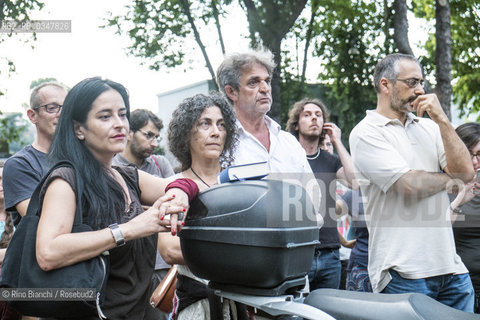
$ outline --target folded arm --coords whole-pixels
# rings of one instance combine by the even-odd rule
[[[446,185],[451,181],[451,177],[444,173],[435,173],[416,170],[410,170],[404,174],[393,184],[393,188],[398,192],[408,197],[425,198],[446,189]]]
[[[458,178],[466,183],[473,179],[474,172],[470,156],[468,150],[465,145],[456,133],[454,128],[445,114],[437,97],[435,94],[427,94],[416,97],[418,98],[413,101],[414,110],[416,108],[418,117],[422,117],[423,113],[427,112],[431,119],[438,124],[444,147],[447,162],[448,166],[444,168],[444,171],[454,178]]]

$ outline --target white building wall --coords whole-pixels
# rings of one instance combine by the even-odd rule
[[[167,138],[168,132],[168,126],[172,116],[172,112],[176,109],[180,102],[187,98],[199,93],[206,94],[212,89],[209,84],[209,79],[186,86],[162,93],[157,95],[158,103],[158,109],[157,114],[164,124],[164,128],[161,133],[162,138],[161,145],[166,151],[166,155],[165,155],[172,165],[174,169],[180,164],[170,152],[168,148],[168,142]]]

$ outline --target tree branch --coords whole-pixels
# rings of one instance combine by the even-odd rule
[[[451,119],[451,111],[450,113],[452,91],[451,80],[452,56],[451,52],[452,42],[450,24],[450,7],[448,1],[436,0],[436,35],[435,33],[436,41],[436,75],[437,85],[435,91],[444,110],[449,119]]]
[[[219,19],[219,12],[217,6],[217,2],[216,0],[212,0],[211,2],[211,6],[214,18],[220,43],[222,52],[222,54],[225,54],[226,51],[221,30],[221,27]]]
[[[281,25],[281,29],[277,32],[275,33],[282,39],[287,34],[305,7],[307,2],[307,0],[297,0],[296,3],[295,7],[292,11],[291,15],[287,16],[287,19]]]
[[[408,34],[408,27],[407,10],[406,0],[395,0],[393,6],[395,12],[393,20],[394,22],[394,43],[399,52],[405,54],[414,55],[409,43]],[[424,85],[424,89],[426,93],[433,92],[429,82],[425,81]],[[422,70],[422,74],[425,79],[425,74],[423,66],[421,66]]]
[[[185,14],[186,15],[191,27],[194,34],[195,39],[201,50],[209,71],[211,75],[214,85],[217,86],[215,79],[215,73],[212,66],[207,53],[204,45],[201,39],[190,10],[190,4],[189,0],[181,0],[179,1],[182,6],[183,10]]]
[[[308,59],[308,51],[312,37],[313,27],[314,22],[315,18],[317,15],[317,11],[319,7],[318,2],[313,0],[311,6],[311,15],[306,34],[304,51],[303,62],[300,84],[302,88],[306,78],[306,71]]]

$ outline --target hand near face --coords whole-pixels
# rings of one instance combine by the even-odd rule
[[[441,105],[436,94],[423,94],[425,95],[420,95],[412,102],[412,106],[414,110],[416,110],[418,117],[422,117],[425,111],[429,115],[431,119],[437,123],[447,121],[449,121],[448,118],[443,110]]]
[[[323,130],[326,130],[327,133],[330,137],[331,141],[335,143],[339,141],[341,141],[341,130],[336,124],[332,123],[325,123],[323,127]]]

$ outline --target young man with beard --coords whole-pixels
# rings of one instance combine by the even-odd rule
[[[113,160],[112,165],[121,166],[135,166],[139,169],[155,176],[165,178],[173,175],[174,171],[166,158],[158,155],[152,155],[154,149],[158,146],[159,138],[159,134],[163,126],[162,120],[149,110],[142,109],[138,109],[131,112],[130,119],[130,130],[125,149],[121,154],[117,154]],[[165,276],[170,267],[163,259],[157,250],[155,267],[155,271],[152,277],[149,298],[158,285]],[[155,308],[147,306],[145,320],[159,320],[168,319],[168,315]],[[149,305],[149,300],[145,302]]]
[[[27,111],[27,115],[30,121],[35,125],[36,131],[36,136],[32,144],[23,148],[7,160],[4,167],[3,185],[5,197],[5,207],[11,214],[14,225],[17,226],[22,216],[26,214],[31,195],[43,176],[48,172],[50,166],[47,160],[47,154],[53,139],[56,127],[67,92],[64,86],[54,82],[48,82],[40,85],[33,89],[30,98],[30,107]]]
[[[313,261],[309,274],[310,290],[321,288],[328,288],[339,289],[341,276],[341,264],[339,250],[341,244],[337,227],[335,204],[336,198],[336,180],[341,179],[346,185],[351,185],[354,175],[352,159],[341,141],[341,130],[333,123],[328,122],[328,111],[322,102],[317,99],[304,99],[295,103],[289,114],[289,119],[287,123],[287,130],[297,138],[307,155],[306,157],[312,170],[320,184],[323,196],[320,211],[324,219],[324,225],[319,232],[319,238],[320,244],[316,247]],[[321,149],[322,144],[327,136],[338,151],[338,156]]]
[[[367,111],[367,115],[353,130],[350,136],[350,145],[357,178],[365,180],[361,185],[369,234],[369,252],[368,269],[373,291],[387,293],[399,293],[414,292],[423,293],[449,306],[472,313],[474,293],[471,281],[466,268],[456,252],[448,207],[449,201],[446,189],[453,177],[469,183],[474,174],[469,152],[458,136],[442,108],[436,95],[424,93],[422,71],[419,63],[412,55],[392,54],[381,60],[375,68],[374,83],[377,94],[377,109]],[[426,112],[431,119],[421,118]]]

